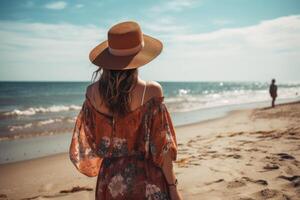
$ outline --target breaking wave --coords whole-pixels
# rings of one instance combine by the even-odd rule
[[[7,112],[6,112],[2,115],[9,116],[29,116],[34,115],[38,113],[44,113],[59,112],[75,110],[80,110],[81,108],[81,106],[73,105],[66,106],[62,105],[52,105],[54,106],[46,107],[31,107],[23,110],[15,109],[11,111]]]

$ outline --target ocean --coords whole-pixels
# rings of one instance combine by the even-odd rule
[[[70,140],[72,130],[78,113],[84,100],[86,88],[91,82],[0,82],[0,163],[4,163],[24,160],[67,151]],[[163,88],[165,98],[165,102],[172,116],[175,126],[183,125],[196,122],[210,119],[224,115],[231,110],[251,107],[268,106],[270,103],[270,98],[268,92],[269,83],[265,82],[160,82]],[[284,102],[300,100],[300,83],[280,83],[278,86],[278,102]]]

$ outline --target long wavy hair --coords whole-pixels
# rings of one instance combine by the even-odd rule
[[[137,69],[119,70],[110,70],[99,67],[93,74],[92,80],[95,81],[99,74],[99,83],[98,87],[100,96],[102,101],[109,110],[114,115],[124,115],[130,111],[130,104],[132,100],[131,92],[136,85],[137,81],[138,71]]]

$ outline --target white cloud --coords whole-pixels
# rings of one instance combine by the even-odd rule
[[[93,25],[80,26],[68,24],[55,24],[33,23],[12,22],[0,21],[0,37],[2,38],[0,42],[0,59],[1,66],[5,66],[7,69],[1,70],[2,74],[0,77],[20,76],[31,77],[47,79],[47,74],[54,79],[61,79],[78,80],[82,79],[84,75],[86,75],[85,79],[91,75],[89,69],[95,69],[92,67],[86,67],[90,64],[88,57],[90,50],[100,42],[105,39],[106,33],[100,28]],[[77,69],[80,73],[76,73],[65,72],[66,69]],[[18,71],[22,71],[24,74],[13,74],[11,70]],[[26,67],[31,74],[29,74],[25,70],[21,70]]]
[[[196,47],[199,53],[199,48],[203,48],[204,51],[212,50],[214,52],[221,51],[216,47],[222,47],[222,50],[236,49],[237,51],[244,50],[250,51],[249,50],[269,52],[282,52],[288,50],[293,50],[299,52],[300,48],[300,16],[290,16],[286,17],[283,17],[272,20],[263,21],[257,25],[240,28],[221,29],[213,32],[197,34],[193,34],[177,35],[172,38],[172,40],[178,43],[184,43],[193,44],[190,46]]]
[[[171,35],[168,39],[164,40],[165,46],[164,52],[160,59],[160,67],[150,69],[145,71],[149,75],[163,80],[163,74],[168,74],[169,71],[176,70],[170,80],[267,80],[273,77],[277,77],[280,79],[291,80],[289,79],[299,80],[300,68],[300,15],[277,18],[277,19],[263,21],[256,25],[238,28],[222,29],[216,31],[204,33],[184,34]],[[185,74],[184,78],[180,74]]]
[[[174,11],[180,11],[186,8],[190,8],[201,2],[198,0],[166,0],[159,4],[154,6],[149,10],[152,12],[156,12],[161,13],[159,12]]]
[[[141,73],[146,79],[169,80],[267,80],[271,77],[288,80],[299,80],[300,68],[300,15],[295,15],[264,21],[256,25],[245,27],[221,29],[216,31],[204,33],[191,33],[191,30],[186,31],[184,27],[174,27],[175,22],[170,18],[157,22],[141,24],[145,33],[155,36],[159,35],[164,44],[163,53],[153,62],[149,63],[149,67],[142,68]],[[88,59],[89,52],[98,43],[106,39],[106,29],[90,25],[83,26],[67,24],[49,24],[0,21],[0,61],[1,67],[0,79],[8,78],[13,79],[19,78],[33,80],[51,77],[55,80],[86,80],[90,78],[91,71],[95,69]]]
[[[145,33],[152,34],[163,37],[170,37],[171,35],[175,35],[187,33],[190,29],[188,26],[181,24],[180,25],[177,23],[175,18],[171,17],[163,17],[165,18],[160,18],[156,20],[152,20],[150,24],[148,21],[143,21],[140,23],[142,27],[143,31],[145,31]]]
[[[76,4],[75,7],[77,8],[81,8],[85,6],[82,4]]]
[[[67,4],[66,2],[62,1],[55,1],[57,2],[52,2],[45,5],[45,8],[53,10],[61,10],[66,8]]]

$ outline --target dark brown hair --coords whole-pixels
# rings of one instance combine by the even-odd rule
[[[99,92],[102,101],[109,110],[111,112],[115,115],[124,115],[130,111],[130,104],[132,100],[131,96],[131,92],[136,85],[137,81],[138,71],[137,69],[119,70],[111,70],[99,68],[93,73],[93,80],[95,81],[99,73],[100,74],[99,83]]]

